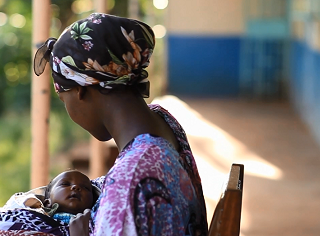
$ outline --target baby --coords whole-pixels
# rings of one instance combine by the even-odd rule
[[[44,198],[43,202],[44,208],[48,215],[53,217],[54,219],[63,221],[69,224],[71,218],[76,216],[79,213],[83,213],[85,209],[91,209],[95,203],[99,196],[100,190],[92,184],[87,176],[80,172],[76,170],[70,170],[61,173],[52,180],[48,185],[46,189]]]

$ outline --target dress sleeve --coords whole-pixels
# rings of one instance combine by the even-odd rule
[[[100,176],[102,177],[98,177],[96,178],[91,180],[91,183],[96,186],[100,189],[102,189],[105,179],[105,176]]]
[[[142,236],[147,235],[173,235],[173,213],[171,201],[171,198],[168,191],[162,182],[156,179],[152,178],[149,178],[142,180],[135,190],[134,202],[135,218],[137,233]]]

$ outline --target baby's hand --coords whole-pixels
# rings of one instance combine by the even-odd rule
[[[85,209],[83,213],[78,213],[75,217],[71,218],[69,227],[70,235],[71,236],[89,236],[89,221],[91,216],[90,211],[90,209]]]

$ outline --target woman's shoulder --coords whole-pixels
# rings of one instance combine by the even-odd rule
[[[173,117],[168,111],[169,110],[167,110],[160,105],[158,104],[148,104],[148,106],[151,110],[155,112],[169,115]]]
[[[148,104],[148,105],[150,109],[151,110],[155,112],[162,117],[165,121],[170,127],[174,132],[183,132],[184,134],[184,131],[182,127],[178,121],[176,119],[168,110],[157,104]]]
[[[161,106],[157,104],[150,104],[148,105],[150,109],[160,115],[170,127],[179,143],[179,145],[181,149],[181,151],[191,151],[185,130],[183,128],[173,115],[167,110]]]
[[[101,176],[99,177],[98,177],[94,179],[91,180],[92,185],[96,186],[97,187],[101,190],[104,183],[105,177],[106,176]]]

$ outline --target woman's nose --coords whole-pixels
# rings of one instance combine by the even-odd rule
[[[72,185],[71,189],[74,190],[81,191],[81,190],[80,186],[79,186],[75,184],[73,185]]]

